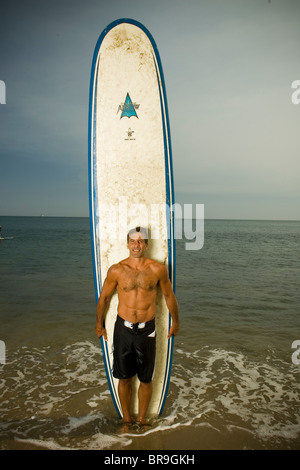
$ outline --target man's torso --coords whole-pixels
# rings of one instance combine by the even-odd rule
[[[127,259],[122,261],[118,265],[118,278],[117,289],[119,300],[118,313],[121,318],[133,323],[150,321],[155,315],[155,304],[158,284],[159,282],[159,263],[149,259],[146,259],[142,267],[138,269],[131,266]]]

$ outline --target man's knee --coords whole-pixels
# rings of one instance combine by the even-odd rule
[[[126,387],[126,386],[130,385],[132,378],[129,378],[125,379],[119,379],[119,385],[122,386]]]
[[[151,389],[152,387],[152,381],[148,382],[144,382],[140,381],[140,388],[145,389]]]

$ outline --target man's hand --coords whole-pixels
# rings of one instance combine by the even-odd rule
[[[96,334],[98,337],[99,339],[102,335],[104,339],[106,342],[108,338],[107,337],[107,332],[105,328],[100,326],[99,325],[97,322],[95,329]]]
[[[177,336],[179,331],[179,323],[173,324],[172,324],[170,329],[169,332],[168,337],[169,339],[172,335]]]

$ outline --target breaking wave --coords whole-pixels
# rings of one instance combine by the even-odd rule
[[[0,438],[1,448],[10,448],[87,449],[112,449],[158,445],[156,437],[180,433],[182,449],[187,448],[185,430],[192,430],[200,436],[209,429],[213,439],[205,445],[214,449],[220,437],[226,435],[232,438],[232,448],[238,434],[244,433],[242,448],[294,448],[300,433],[299,405],[300,393],[298,367],[278,359],[270,359],[264,363],[258,363],[248,359],[244,353],[204,347],[195,351],[188,351],[179,347],[175,350],[169,394],[163,416],[152,420],[150,427],[141,428],[136,425],[123,429],[116,415],[107,384],[99,345],[86,341],[65,346],[59,350],[50,347],[38,348],[21,347],[9,356],[6,365],[1,365],[0,387],[2,398],[0,408],[2,419],[0,426]]]

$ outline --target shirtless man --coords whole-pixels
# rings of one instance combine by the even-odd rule
[[[104,324],[105,315],[113,292],[117,289],[119,302],[118,307],[118,313],[114,333],[114,360],[113,373],[114,377],[119,379],[118,391],[123,414],[123,420],[126,424],[131,422],[130,410],[131,394],[131,379],[137,372],[140,382],[138,393],[139,407],[137,420],[139,424],[146,424],[146,414],[152,393],[152,378],[154,369],[155,357],[155,305],[157,289],[159,285],[165,297],[167,306],[172,318],[172,324],[167,337],[178,334],[179,326],[178,305],[166,269],[163,264],[150,259],[144,256],[148,247],[147,232],[140,226],[128,232],[127,239],[127,246],[129,250],[129,257],[110,267],[107,274],[97,305],[97,319],[95,331],[98,337],[102,336],[107,342],[107,334]]]

